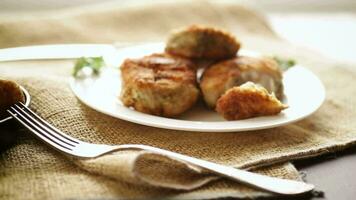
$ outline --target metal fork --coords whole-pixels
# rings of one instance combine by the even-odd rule
[[[271,177],[250,172],[218,164],[204,160],[158,148],[150,146],[138,144],[129,144],[110,146],[112,145],[95,144],[84,142],[69,136],[51,125],[21,103],[13,105],[10,109],[7,110],[12,116],[15,119],[27,128],[39,138],[52,147],[62,152],[70,155],[83,158],[95,158],[114,151],[120,150],[135,149],[148,151],[167,156],[205,169],[222,176],[269,192],[287,195],[294,195],[308,192],[314,189],[313,185],[302,182],[290,180]]]

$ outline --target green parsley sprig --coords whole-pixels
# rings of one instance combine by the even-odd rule
[[[98,75],[100,72],[100,70],[105,64],[103,57],[81,57],[76,61],[73,69],[72,74],[74,77],[78,77],[79,75],[79,73],[82,69],[87,67],[91,69],[93,74]]]
[[[285,71],[290,68],[294,66],[295,64],[296,66],[296,61],[292,59],[286,59],[275,56],[273,57],[272,57],[278,64],[280,66],[281,70]]]

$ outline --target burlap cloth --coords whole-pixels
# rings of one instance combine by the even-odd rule
[[[79,102],[71,92],[66,81],[70,73],[73,61],[28,61],[0,63],[0,75],[17,81],[29,90],[33,99],[30,107],[55,126],[69,134],[82,140],[98,143],[113,144],[138,143],[151,145],[232,166],[243,168],[252,168],[257,172],[279,177],[300,180],[298,172],[288,161],[317,155],[343,149],[355,143],[356,137],[356,125],[352,120],[356,118],[355,103],[356,89],[352,83],[355,76],[354,72],[344,68],[346,64],[332,61],[308,50],[290,45],[277,37],[269,27],[264,18],[238,5],[212,3],[208,1],[199,1],[194,3],[158,4],[141,7],[128,7],[112,6],[80,11],[76,10],[44,14],[26,19],[0,19],[0,47],[5,47],[31,44],[85,42],[131,42],[164,41],[169,31],[173,28],[194,23],[210,24],[228,29],[241,39],[244,48],[251,49],[270,54],[292,57],[315,72],[323,81],[327,90],[327,98],[321,109],[306,119],[290,125],[266,130],[235,133],[204,133],[167,130],[143,126],[113,118],[96,112]],[[149,198],[202,199],[226,197],[252,198],[271,195],[213,175],[199,169],[190,167],[183,163],[147,152],[137,151],[123,151],[93,160],[80,160],[63,156],[32,137],[27,131],[23,130],[16,145],[2,154],[0,158],[0,199],[134,199]]]

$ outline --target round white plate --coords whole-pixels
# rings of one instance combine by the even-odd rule
[[[211,132],[226,132],[243,131],[263,129],[285,125],[307,117],[317,110],[321,105],[325,98],[325,90],[323,85],[319,79],[309,70],[301,66],[294,66],[284,73],[283,84],[284,82],[286,100],[284,101],[290,106],[279,114],[274,116],[258,117],[249,119],[233,121],[226,121],[217,113],[208,109],[200,102],[191,109],[182,115],[176,118],[169,118],[151,115],[139,112],[129,108],[125,107],[119,99],[121,87],[120,73],[119,69],[111,68],[105,68],[98,77],[88,77],[84,79],[72,79],[70,83],[72,89],[76,96],[86,105],[102,113],[128,121],[144,125],[168,129],[192,131]],[[160,42],[156,44],[149,44],[130,47],[118,50],[118,56],[111,62],[120,63],[126,58],[137,58],[157,52],[162,52],[164,47]],[[258,56],[258,53],[241,50],[240,55]]]

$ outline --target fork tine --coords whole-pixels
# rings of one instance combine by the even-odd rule
[[[50,136],[55,140],[62,143],[67,146],[68,145],[74,147],[76,143],[71,143],[73,142],[67,139],[62,137],[54,131],[48,128],[39,121],[35,119],[23,109],[17,105],[16,104],[13,106],[13,109],[15,105],[16,109],[17,108],[16,110],[23,115],[25,119],[27,119],[38,126],[43,130],[46,135]]]
[[[22,102],[20,102],[21,108],[33,117],[39,121],[49,129],[53,131],[65,139],[66,139],[74,143],[78,144],[82,141],[80,141],[74,138],[67,135],[61,131],[50,124],[35,113],[30,109],[25,106]]]
[[[53,147],[61,151],[71,154],[71,150],[72,150],[71,146],[65,145],[63,143],[57,142],[59,141],[52,138],[54,137],[49,136],[45,131],[38,126],[37,126],[32,122],[28,119],[14,107],[11,107],[8,111],[12,117],[18,121],[32,132],[38,137],[49,144]]]

